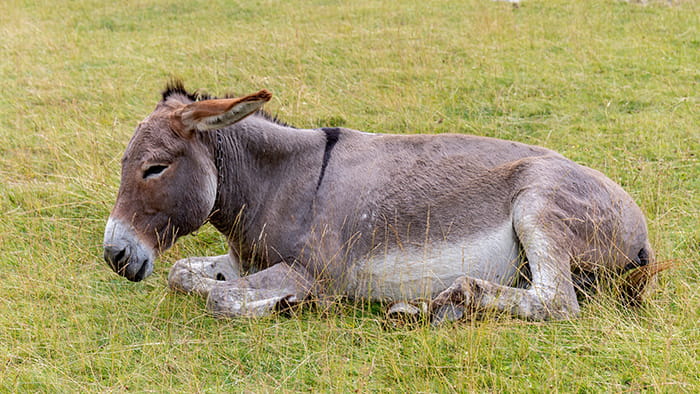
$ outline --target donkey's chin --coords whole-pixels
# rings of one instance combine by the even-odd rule
[[[139,239],[134,230],[130,226],[126,226],[123,222],[117,219],[110,218],[105,229],[104,244],[104,259],[115,272],[131,281],[137,282],[143,280],[153,272],[154,262],[156,254],[154,250]]]

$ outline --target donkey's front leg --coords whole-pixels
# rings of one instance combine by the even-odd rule
[[[229,282],[219,282],[212,287],[207,301],[207,308],[218,317],[257,317],[269,314],[279,308],[293,305],[304,301],[311,293],[314,283],[313,279],[304,268],[296,265],[292,267],[286,263],[279,263],[271,267],[251,275]]]
[[[172,267],[168,276],[168,282],[171,289],[187,293],[196,293],[205,296],[207,296],[214,285],[222,281],[231,281],[240,278],[240,271],[238,262],[236,258],[229,255],[220,255],[222,256],[202,257],[195,257],[178,260]]]

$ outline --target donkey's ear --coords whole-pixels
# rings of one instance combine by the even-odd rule
[[[244,97],[227,99],[216,99],[199,101],[185,106],[174,113],[174,120],[178,121],[186,133],[218,129],[228,126],[246,117],[261,108],[265,103],[271,99],[272,95],[269,91],[263,89],[256,93]]]

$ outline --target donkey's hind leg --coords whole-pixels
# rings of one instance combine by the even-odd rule
[[[171,289],[182,292],[189,293],[196,293],[205,296],[207,296],[214,285],[222,281],[229,281],[234,280],[240,277],[238,262],[234,258],[229,255],[220,255],[222,256],[202,257],[195,257],[178,260],[171,268],[168,277],[168,282]]]
[[[532,207],[546,206],[531,200],[519,207],[514,205],[514,214],[513,225],[527,257],[532,276],[532,282],[527,289],[504,286],[493,282],[466,276],[458,278],[453,284],[434,299],[432,304],[433,322],[438,323],[444,320],[452,320],[450,316],[460,316],[460,313],[446,313],[450,308],[468,312],[473,310],[480,311],[492,310],[508,313],[521,318],[532,320],[566,319],[575,317],[579,312],[579,307],[571,277],[570,258],[566,243],[572,240],[572,235],[561,221],[551,217],[548,211],[538,211]]]

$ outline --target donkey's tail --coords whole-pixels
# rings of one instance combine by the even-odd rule
[[[640,250],[632,263],[628,265],[629,269],[624,276],[621,290],[621,294],[626,303],[634,305],[639,305],[643,298],[646,289],[654,284],[656,276],[659,272],[663,271],[672,267],[673,263],[670,261],[664,261],[660,262],[656,261],[652,248],[647,240],[644,247]]]

